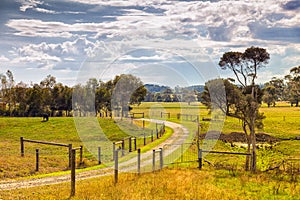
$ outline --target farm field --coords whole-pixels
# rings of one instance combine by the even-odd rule
[[[263,129],[256,131],[265,133],[277,138],[286,139],[271,145],[263,145],[258,150],[258,174],[251,174],[243,170],[245,156],[215,155],[209,154],[204,158],[210,162],[205,162],[202,171],[197,169],[197,163],[186,163],[175,165],[171,165],[159,172],[142,174],[140,177],[133,174],[120,174],[120,181],[117,186],[113,186],[113,176],[107,176],[77,182],[76,199],[99,199],[98,197],[105,199],[129,199],[134,198],[139,199],[148,196],[144,199],[217,199],[300,199],[299,173],[300,167],[300,140],[293,140],[300,135],[300,108],[291,107],[287,104],[278,104],[278,107],[270,107],[264,106],[260,109],[266,116]],[[68,150],[61,147],[39,146],[41,153],[41,167],[39,172],[34,172],[34,160],[36,144],[26,144],[25,158],[20,157],[20,137],[48,141],[53,141],[66,144],[71,143],[75,146],[83,145],[76,131],[73,118],[60,118],[52,118],[47,122],[41,122],[41,118],[0,118],[0,147],[2,155],[0,157],[0,176],[1,180],[21,178],[41,176],[48,173],[59,173],[64,170],[67,174]],[[196,103],[189,105],[185,103],[165,103],[161,104],[155,103],[143,103],[139,106],[135,106],[132,112],[145,112],[145,118],[164,118],[170,121],[181,123],[182,121],[176,118],[177,113],[185,112],[192,114],[200,114],[200,119],[210,117],[208,110],[203,106]],[[0,192],[0,199],[68,199],[69,191],[69,183],[35,188]],[[108,137],[115,141],[119,140],[127,136],[112,120],[99,118],[99,123]],[[213,150],[240,152],[245,152],[245,148],[238,144],[231,144],[218,141]],[[226,134],[233,132],[241,132],[239,120],[227,117],[222,132]],[[97,160],[89,153],[84,150],[84,167],[96,166]],[[263,172],[274,167],[283,162],[287,163],[285,164],[286,171],[271,170],[267,172]],[[188,157],[197,155],[197,149],[193,146],[185,153]],[[200,121],[202,126],[201,133],[205,133],[208,129],[210,122]],[[190,130],[195,131],[194,122],[184,122],[185,126]],[[156,113],[170,113],[170,118]],[[153,129],[153,124],[146,123],[146,128]],[[141,122],[135,122],[137,126],[142,126]],[[131,197],[127,196],[127,191],[131,191]],[[147,148],[153,148],[155,144],[151,145]],[[173,131],[167,130],[169,135]]]

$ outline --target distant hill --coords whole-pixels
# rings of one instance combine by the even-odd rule
[[[196,85],[192,86],[186,87],[183,89],[191,90],[189,91],[194,91],[194,90],[200,93],[204,91],[204,85]]]
[[[144,85],[147,90],[152,93],[160,92],[164,92],[166,89],[170,89],[171,88],[167,86],[163,86],[152,84],[146,84]]]
[[[167,89],[172,89],[174,92],[174,88],[170,88],[169,86],[162,86],[154,84],[146,84],[144,85],[149,92],[154,93],[160,92],[161,93],[165,91]],[[191,91],[196,91],[200,93],[204,91],[204,85],[192,85],[194,86],[190,86],[181,88],[181,89],[185,89]]]

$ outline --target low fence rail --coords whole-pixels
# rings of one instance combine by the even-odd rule
[[[249,153],[237,152],[216,151],[210,150],[206,150],[199,148],[199,150],[197,144],[198,143],[186,143],[182,144],[165,144],[163,148],[165,153],[164,162],[166,165],[193,162],[199,162],[199,166],[200,170],[202,168],[203,158],[203,153],[223,154],[232,155],[238,155],[249,156],[253,155]],[[190,150],[191,148],[198,149],[198,154],[198,155],[193,152]]]
[[[144,113],[142,112],[140,113],[130,113],[131,118],[144,118]],[[139,115],[141,117],[136,117],[136,115]]]
[[[199,122],[200,117],[199,115],[187,114],[178,113],[177,115],[177,119],[180,120],[180,119],[182,120],[195,122]]]
[[[24,157],[25,153],[25,145],[24,143],[26,142],[39,144],[48,145],[64,147],[66,147],[68,148],[69,162],[69,169],[71,166],[71,157],[73,146],[72,144],[66,144],[51,142],[46,141],[34,140],[26,139],[22,137],[20,137],[20,146],[21,156]],[[81,146],[73,149],[76,151],[76,150],[80,150],[80,164],[82,164],[83,154],[83,146]],[[39,154],[39,153],[40,152],[36,153]],[[38,156],[37,159],[38,161]]]

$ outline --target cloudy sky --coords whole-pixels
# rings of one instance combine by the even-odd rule
[[[262,83],[275,76],[279,77],[287,74],[290,68],[300,65],[300,0],[247,0],[243,1],[207,0],[103,0],[1,0],[0,5],[0,73],[5,73],[8,69],[13,72],[16,82],[38,83],[49,74],[55,76],[58,81],[72,86],[81,79],[92,76],[104,80],[113,78],[115,74],[130,73],[138,75],[144,82],[173,85],[185,85],[202,84],[205,80],[215,77],[223,77],[230,76],[229,72],[218,70],[218,62],[223,53],[229,51],[244,51],[247,47],[256,46],[266,48],[272,58],[267,67],[260,71],[258,80]]]

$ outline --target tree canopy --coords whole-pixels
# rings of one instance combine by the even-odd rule
[[[1,102],[0,115],[7,116],[41,116],[41,114],[46,113],[50,114],[52,116],[61,116],[64,110],[66,116],[70,115],[70,112],[72,109],[71,103],[72,99],[72,88],[56,82],[56,78],[50,75],[49,75],[43,80],[39,84],[35,83],[30,85],[28,85],[22,82],[15,84],[14,78],[12,72],[8,70],[6,74],[1,74]]]
[[[228,52],[224,53],[222,57],[220,58],[219,65],[223,70],[227,69],[231,70],[234,74],[238,82],[244,87],[248,86],[249,84],[254,85],[255,85],[255,80],[257,77],[258,70],[268,64],[270,57],[269,53],[264,49],[259,47],[255,47],[251,47],[246,49],[243,53],[241,52]]]

